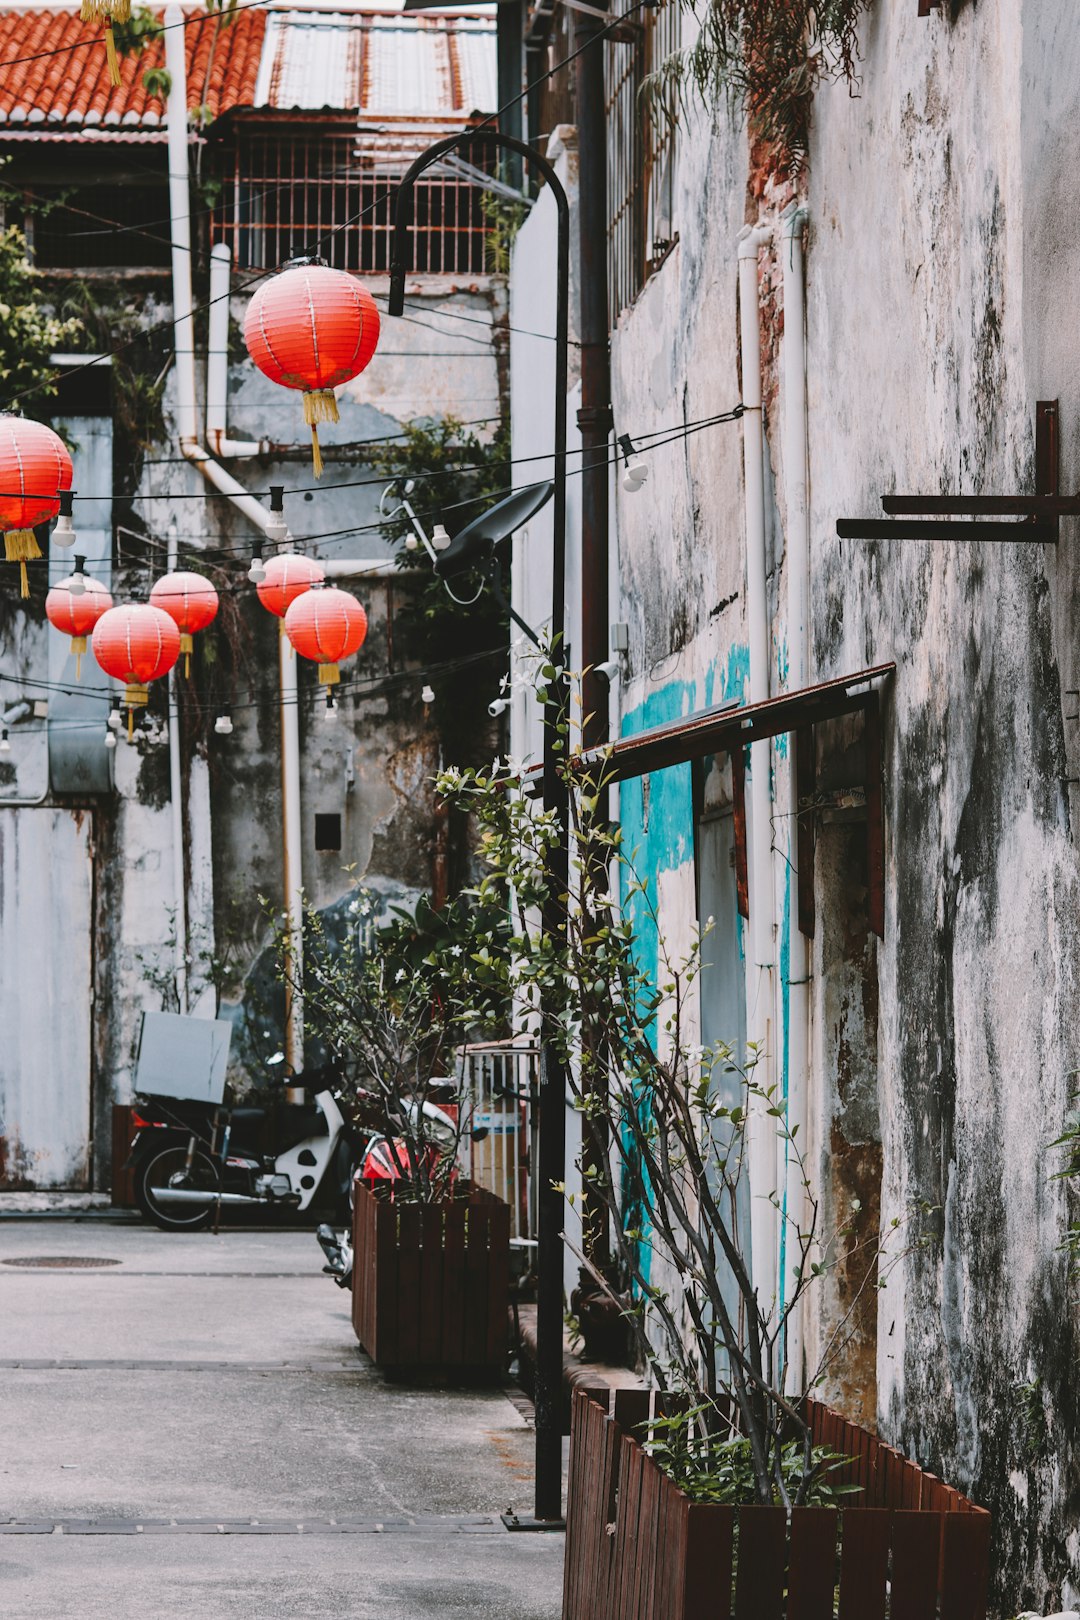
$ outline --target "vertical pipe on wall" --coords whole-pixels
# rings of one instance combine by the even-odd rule
[[[174,971],[179,1013],[188,1013],[188,938],[184,846],[184,817],[177,682],[177,667],[173,666],[168,675],[168,739],[170,774],[170,799],[173,858],[175,959]],[[177,523],[174,517],[169,523],[167,541],[167,572],[172,573],[176,569],[178,561]]]
[[[215,488],[227,497],[266,535],[272,515],[227,472],[208,456],[197,435],[190,237],[190,204],[185,31],[181,9],[174,3],[165,11],[165,60],[171,83],[166,104],[171,235],[177,432],[181,452]],[[287,998],[285,1054],[296,1073],[303,1067],[302,935],[302,875],[300,829],[300,765],[295,658],[286,656],[287,646],[280,653],[280,694],[282,729],[283,855],[287,925],[292,954],[291,971],[294,986]]]
[[[785,541],[787,582],[787,684],[790,691],[809,685],[809,608],[808,433],[804,268],[802,235],[807,209],[793,205],[783,217],[781,243],[784,306],[783,367],[782,377],[785,487],[787,518]],[[797,740],[792,732],[787,748],[788,970],[787,1125],[803,1153],[806,1149],[809,1078],[809,954],[807,938],[800,929]],[[786,1226],[783,1269],[779,1282],[781,1303],[790,1299],[797,1284],[798,1251],[795,1239],[806,1217],[804,1177],[790,1143],[784,1156],[782,1204]],[[803,1339],[801,1313],[795,1312],[788,1327],[784,1372],[790,1388],[801,1388]]]
[[[286,635],[279,634],[279,678],[282,784],[283,884],[288,938],[289,976],[285,989],[285,1062],[293,1074],[299,1074],[304,1066],[304,1009],[302,989],[303,961],[303,891],[300,789],[300,758],[297,665],[297,657]],[[287,1095],[289,1101],[304,1101],[303,1090],[294,1096],[291,1087]]]
[[[750,702],[761,702],[769,697],[769,630],[766,571],[764,450],[758,284],[758,251],[772,239],[769,230],[747,226],[738,238],[739,313],[741,342],[746,553],[746,602],[750,673]],[[746,963],[747,1041],[759,1049],[754,1081],[767,1089],[774,1057],[770,1049],[774,959],[771,797],[771,745],[767,740],[752,743],[750,754],[750,812],[749,935]],[[776,1293],[777,1229],[773,1199],[776,1193],[775,1128],[763,1108],[751,1109],[748,1154],[751,1197],[751,1254],[753,1279],[763,1311],[769,1312]]]

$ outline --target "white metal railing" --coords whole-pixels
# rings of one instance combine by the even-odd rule
[[[468,1046],[461,1051],[460,1068],[462,1101],[469,1113],[468,1149],[470,1174],[473,1181],[505,1200],[511,1208],[511,1241],[526,1247],[535,1241],[537,1224],[536,1183],[532,1172],[536,1159],[539,1048],[509,1041]]]

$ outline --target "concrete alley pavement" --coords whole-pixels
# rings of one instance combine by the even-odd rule
[[[421,1620],[435,1614],[489,1620],[554,1620],[560,1611],[562,1537],[506,1533],[497,1514],[532,1507],[532,1429],[503,1391],[418,1389],[385,1380],[355,1346],[346,1295],[321,1274],[321,1256],[310,1232],[241,1230],[187,1235],[165,1234],[134,1220],[0,1220],[0,1366],[5,1394],[0,1442],[0,1612],[9,1620],[279,1620]]]

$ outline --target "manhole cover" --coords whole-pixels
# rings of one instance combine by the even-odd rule
[[[121,1263],[118,1259],[87,1256],[42,1256],[38,1257],[21,1257],[5,1259],[1,1262],[7,1266],[27,1268],[78,1269],[87,1269],[111,1266]]]

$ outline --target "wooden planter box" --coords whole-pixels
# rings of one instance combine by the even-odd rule
[[[991,1517],[876,1438],[818,1403],[809,1402],[814,1441],[855,1459],[837,1481],[859,1485],[860,1495],[845,1497],[843,1509],[795,1508],[788,1528],[783,1508],[693,1504],[656,1466],[627,1431],[649,1417],[650,1392],[616,1392],[614,1417],[607,1410],[607,1391],[574,1393],[562,1620],[986,1620]]]
[[[136,1129],[133,1123],[134,1108],[130,1105],[113,1104],[111,1142],[111,1204],[116,1207],[135,1207],[133,1171],[123,1169],[129,1154]]]
[[[353,1223],[354,1263],[351,1318],[360,1345],[383,1368],[447,1368],[498,1373],[504,1366],[507,1349],[510,1211],[508,1204],[483,1189],[471,1188],[468,1198],[436,1205],[412,1204],[377,1195],[356,1184]]]

